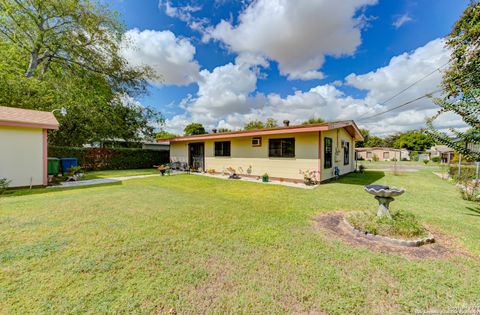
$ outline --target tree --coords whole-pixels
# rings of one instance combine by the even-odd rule
[[[178,137],[178,135],[176,134],[170,133],[164,130],[160,130],[162,131],[156,133],[156,139],[166,139]]]
[[[472,1],[461,17],[456,23],[451,33],[448,35],[446,44],[452,51],[450,65],[443,77],[443,88],[446,93],[445,99],[437,98],[432,100],[441,108],[437,114],[427,120],[428,133],[437,142],[448,146],[458,152],[462,153],[468,158],[480,160],[480,152],[474,150],[467,145],[472,144],[480,144],[480,26],[480,5],[479,1]],[[442,114],[447,112],[452,112],[461,117],[464,123],[471,127],[466,133],[455,129],[450,129],[451,135],[436,129],[433,122]]]
[[[278,126],[278,122],[275,119],[271,118],[267,118],[264,125],[265,128],[274,128]]]
[[[123,30],[116,13],[95,1],[85,0],[0,0],[0,105],[11,106],[49,111],[61,107],[66,107],[69,114],[65,117],[59,117],[60,129],[51,133],[49,141],[61,145],[81,145],[88,142],[114,138],[134,141],[154,137],[154,127],[151,123],[163,123],[163,117],[156,111],[139,105],[133,98],[146,92],[147,80],[154,77],[150,68],[130,66],[120,53]]]
[[[207,133],[204,127],[201,123],[189,123],[184,129],[184,135],[194,135],[205,134]]]
[[[422,129],[398,134],[393,144],[393,148],[406,149],[412,151],[424,151],[431,148],[434,144],[433,139]]]
[[[364,141],[362,141],[356,142],[355,146],[358,148],[367,147],[365,144],[369,142],[370,137],[370,133],[369,130],[361,128],[360,127],[360,131],[363,137],[364,137]]]
[[[384,147],[385,145],[384,140],[381,138],[377,136],[370,136],[368,140],[364,143],[365,147]]]
[[[248,130],[259,129],[265,128],[265,126],[263,122],[256,120],[252,121],[250,121],[244,125],[244,130]]]
[[[315,124],[324,123],[325,121],[325,120],[319,117],[318,118],[314,117],[312,117],[302,123],[302,125],[306,125]]]

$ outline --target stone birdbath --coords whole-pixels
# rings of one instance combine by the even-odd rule
[[[387,186],[379,185],[368,185],[363,189],[367,192],[375,196],[379,203],[379,206],[377,214],[378,217],[386,216],[390,219],[392,219],[391,215],[389,211],[389,206],[390,202],[394,201],[394,196],[399,196],[405,192],[405,189],[401,188],[396,188]]]

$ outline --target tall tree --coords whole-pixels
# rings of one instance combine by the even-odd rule
[[[205,134],[207,133],[204,127],[201,123],[189,123],[184,129],[184,135],[194,135]]]
[[[472,1],[456,23],[452,31],[447,38],[446,44],[452,51],[450,65],[443,78],[443,86],[446,96],[444,99],[437,98],[433,101],[441,108],[436,115],[427,120],[428,132],[436,142],[444,144],[467,156],[469,158],[480,160],[480,152],[471,149],[468,144],[480,144],[480,5],[479,1]],[[471,127],[469,131],[465,132],[454,129],[450,129],[451,135],[436,129],[434,125],[435,119],[447,112],[451,112],[456,114],[461,117],[464,123]]]
[[[0,0],[0,105],[46,110],[51,110],[61,107],[66,107],[69,114],[65,117],[60,117],[60,130],[53,133],[51,139],[55,144],[70,145],[80,145],[90,141],[101,140],[109,138],[122,138],[126,140],[135,140],[154,137],[154,128],[149,122],[161,123],[163,119],[159,113],[141,106],[133,101],[134,97],[146,92],[147,80],[153,78],[151,69],[143,67],[131,67],[120,53],[122,40],[123,28],[115,12],[95,1],[85,0]]]
[[[395,139],[393,143],[392,147],[402,149],[406,149],[412,151],[425,151],[435,144],[432,138],[422,129],[398,134]]]
[[[361,128],[360,131],[364,139],[364,141],[354,143],[357,148],[367,147],[367,145],[365,145],[369,142],[370,136],[370,131],[366,129]]]

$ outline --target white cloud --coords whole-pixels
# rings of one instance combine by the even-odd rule
[[[198,80],[199,67],[198,62],[194,60],[195,48],[188,39],[176,37],[171,31],[163,31],[147,30],[141,31],[137,29],[131,29],[125,33],[122,45],[122,55],[127,59],[130,64],[137,66],[147,65],[153,68],[153,69],[160,78],[153,83],[160,84],[166,84],[187,85]]]
[[[396,29],[400,28],[400,27],[409,22],[413,20],[409,15],[410,14],[406,13],[405,14],[398,16],[396,16],[396,17],[392,24]]]
[[[164,1],[160,0],[158,5],[160,9],[164,8],[166,15],[173,18],[177,18],[182,21],[186,23],[191,28],[198,31],[203,32],[206,26],[209,22],[209,20],[205,18],[199,18],[192,15],[197,12],[202,10],[202,7],[198,5],[193,5],[189,4],[182,6],[173,6],[169,0]]]
[[[358,11],[366,6],[375,4],[378,0],[352,0],[332,1],[318,0],[298,1],[276,0],[258,0],[250,3],[238,18],[238,24],[234,25],[229,21],[224,20],[214,27],[206,29],[204,40],[215,39],[224,42],[232,52],[259,55],[278,62],[281,73],[287,75],[289,79],[299,79],[306,80],[323,78],[323,74],[318,69],[323,65],[326,55],[336,56],[349,55],[353,54],[361,42],[361,29],[364,24],[362,17],[356,18]]]
[[[365,74],[351,74],[347,76],[344,83],[335,82],[314,87],[307,91],[297,91],[284,97],[274,93],[266,95],[256,92],[255,68],[248,64],[229,64],[216,68],[211,72],[202,70],[198,94],[185,103],[185,113],[167,122],[167,128],[172,128],[171,123],[182,121],[197,121],[205,124],[208,129],[221,127],[233,129],[241,128],[245,122],[255,119],[264,120],[270,116],[280,121],[287,119],[294,123],[299,123],[313,116],[331,120],[354,119],[361,126],[370,129],[372,133],[381,136],[396,132],[425,127],[425,118],[434,115],[437,109],[430,99],[425,99],[369,120],[364,119],[371,116],[438,89],[441,79],[441,74],[437,72],[421,81],[386,104],[381,103],[394,94],[424,77],[449,61],[449,52],[444,46],[444,41],[438,38],[411,52],[402,54],[391,59],[388,65]],[[457,127],[463,126],[461,120],[451,115],[443,115],[435,122],[440,128]],[[346,85],[366,91],[366,97],[356,98],[344,94],[339,88]]]

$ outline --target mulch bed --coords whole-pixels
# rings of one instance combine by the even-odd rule
[[[405,257],[415,259],[426,259],[430,258],[440,259],[444,259],[455,256],[464,256],[477,259],[480,258],[469,253],[464,249],[451,237],[449,237],[437,231],[433,231],[429,229],[435,237],[435,243],[431,244],[426,244],[419,247],[408,247],[396,245],[381,241],[371,240],[361,236],[356,235],[349,230],[343,221],[344,213],[336,212],[318,216],[314,218],[315,228],[318,230],[326,231],[328,235],[339,239],[352,246],[367,248],[373,251],[387,253],[396,254]]]

